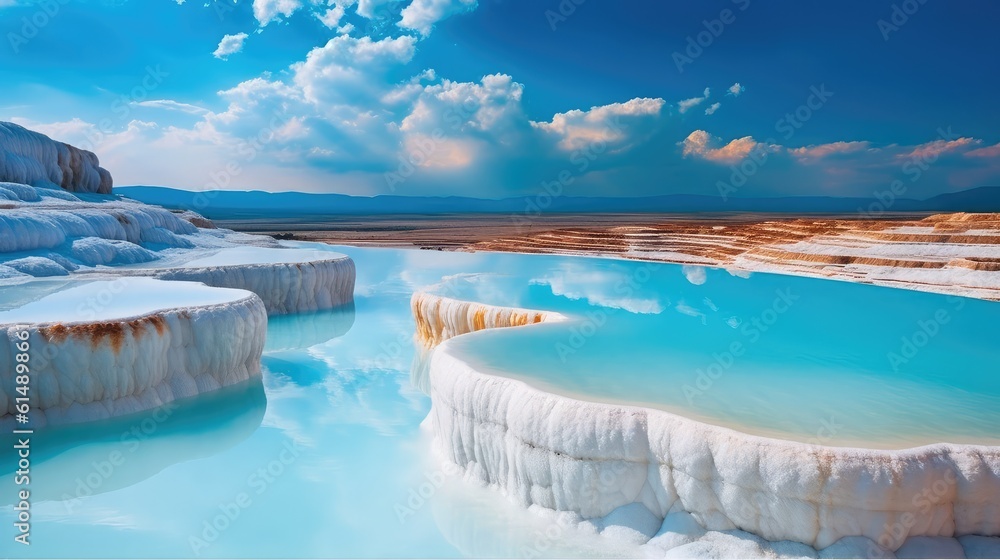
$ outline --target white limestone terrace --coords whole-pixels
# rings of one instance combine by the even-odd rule
[[[260,360],[266,335],[267,315],[260,298],[249,291],[208,287],[200,283],[164,281],[138,277],[128,278],[38,280],[0,288],[0,364],[14,364],[19,342],[27,342],[31,427],[85,422],[144,411],[178,399],[214,390],[260,376]],[[18,409],[16,375],[21,374],[11,366],[0,379],[0,430],[13,427]]]
[[[877,450],[816,445],[751,435],[644,407],[586,402],[541,391],[521,381],[477,371],[447,339],[485,329],[501,327],[546,328],[541,323],[566,320],[561,315],[465,302],[420,292],[412,297],[418,340],[432,349],[426,369],[433,408],[425,422],[433,434],[436,450],[463,470],[466,477],[499,489],[523,505],[570,513],[581,527],[638,545],[652,557],[996,557],[1000,552],[1000,447],[940,444],[902,450]]]
[[[252,291],[262,298],[269,314],[275,315],[318,311],[335,308],[352,302],[356,273],[354,263],[348,256],[328,251],[279,247],[257,247],[239,246],[203,252],[186,252],[181,256],[154,263],[122,268],[116,272],[122,275],[147,275],[166,280],[198,281],[212,286],[238,288]]]
[[[284,247],[269,237],[248,235],[218,228],[194,212],[178,213],[111,195],[111,177],[94,155],[9,123],[0,124],[0,337],[0,412],[0,425],[11,426],[17,414],[15,352],[19,334],[28,332],[31,361],[31,426],[77,423],[130,414],[259,376],[268,315],[333,309],[353,301],[355,266],[348,257],[335,253]]]
[[[338,253],[284,247],[269,237],[242,234],[223,229],[197,227],[194,223],[210,223],[191,212],[179,215],[160,208],[122,199],[91,195],[74,195],[64,191],[0,182],[0,284],[20,281],[31,278],[114,272],[121,275],[136,275],[203,282],[213,286],[247,289],[258,294],[271,314],[313,311],[335,307],[352,301],[355,273],[353,261]]]
[[[44,135],[9,122],[0,122],[0,180],[45,187],[58,188],[71,192],[111,194],[113,183],[111,174],[99,165],[99,160],[94,153],[55,141]]]

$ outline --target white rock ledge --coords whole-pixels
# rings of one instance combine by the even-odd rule
[[[286,259],[266,262],[235,263],[201,266],[181,266],[166,268],[144,268],[116,269],[115,274],[123,276],[148,276],[163,280],[200,282],[213,287],[241,289],[256,293],[263,302],[269,315],[278,315],[318,311],[338,307],[352,302],[356,278],[356,265],[348,256],[330,252],[308,251],[286,248],[240,248],[276,258],[285,255]]]
[[[1000,536],[1000,447],[943,444],[893,451],[818,446],[745,434],[652,409],[580,401],[543,392],[517,380],[480,373],[454,352],[446,339],[480,329],[511,325],[503,318],[535,313],[540,321],[512,321],[518,325],[546,321],[547,314],[461,302],[427,294],[416,294],[412,300],[419,340],[430,346],[440,343],[430,355],[428,370],[432,408],[427,420],[439,451],[477,481],[499,488],[522,504],[576,513],[589,520],[629,511],[639,503],[663,524],[656,535],[645,534],[651,553],[658,555],[683,544],[688,556],[726,549],[731,533],[777,541],[805,543],[821,554],[842,554],[873,557],[898,549],[918,537],[942,537],[943,546],[967,541],[1000,555],[1000,538],[953,540],[965,535]],[[677,530],[679,514],[694,519],[697,530]],[[732,548],[743,556],[761,547],[755,548]]]
[[[411,309],[416,320],[417,340],[429,349],[455,336],[485,329],[513,327],[546,322],[560,322],[568,319],[560,313],[496,306],[462,301],[426,293],[417,292],[411,297]]]
[[[168,269],[154,272],[153,277],[165,280],[199,281],[214,287],[224,287],[248,290],[258,295],[263,301],[268,313],[275,315],[307,312],[333,308],[352,302],[356,275],[355,265],[352,259],[345,257],[298,263],[280,263],[237,265],[197,268]]]
[[[14,123],[0,122],[0,180],[46,187],[58,187],[73,192],[111,194],[113,183],[110,173],[99,165],[98,158],[94,153],[55,141],[44,135],[24,128]]]
[[[267,317],[263,303],[254,293],[214,290],[224,294],[215,302],[201,301],[198,305],[171,307],[120,317],[100,316],[88,321],[66,322],[41,321],[0,324],[0,364],[14,364],[18,331],[28,331],[30,363],[31,427],[78,423],[125,415],[153,408],[174,400],[211,391],[260,376],[260,359],[265,342]],[[0,372],[0,430],[13,428],[16,411],[15,368],[6,366]],[[141,279],[138,288],[155,302],[156,295],[155,280]],[[181,288],[176,284],[168,284],[174,290]]]

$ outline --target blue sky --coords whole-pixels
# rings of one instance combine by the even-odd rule
[[[682,193],[736,196],[812,195],[871,196],[891,190],[917,198],[1000,182],[1000,61],[1000,7],[991,1],[852,0],[834,3],[749,0],[678,2],[587,0],[187,0],[0,0],[0,64],[5,80],[0,95],[0,116],[96,152],[119,184],[158,184],[197,190],[217,188],[412,195],[529,196],[550,192],[577,195],[633,196]]]

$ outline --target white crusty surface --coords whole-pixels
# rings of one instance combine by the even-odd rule
[[[129,273],[148,275],[165,280],[197,281],[212,286],[249,290],[261,297],[269,314],[275,315],[310,312],[335,308],[352,302],[356,275],[355,263],[345,255],[335,256],[328,252],[322,260],[283,263],[239,264],[191,268],[187,267],[130,271]],[[283,249],[292,257],[296,249]]]
[[[111,174],[99,165],[98,158],[94,153],[55,141],[44,135],[8,122],[0,122],[0,180],[45,187],[60,188],[72,192],[110,194],[113,186]]]
[[[261,300],[254,293],[244,292],[234,300],[229,292],[218,303],[164,309],[133,316],[63,323],[53,322],[0,325],[0,364],[13,364],[20,332],[27,331],[30,361],[31,420],[33,426],[79,423],[130,414],[260,376],[260,360],[266,336],[267,316]],[[0,372],[0,430],[13,426],[16,407],[15,369],[4,367]]]
[[[161,208],[123,199],[96,197],[85,200],[64,191],[0,182],[0,283],[18,283],[29,277],[67,276],[71,274],[107,274],[110,266],[115,274],[125,276],[149,276],[169,280],[198,281],[211,286],[245,289],[260,295],[269,313],[278,314],[316,311],[336,307],[353,301],[355,266],[349,257],[337,253],[283,247],[269,237],[249,235],[211,227],[199,228],[195,224],[212,225],[192,212],[176,214]],[[226,258],[231,253],[239,253],[243,260]],[[226,264],[211,264],[215,257]],[[191,261],[200,262],[200,266],[188,266]]]
[[[20,333],[27,333],[30,359],[30,426],[70,424],[126,415],[260,376],[260,360],[267,330],[267,313],[287,313],[328,309],[353,301],[355,265],[347,256],[282,248],[274,239],[215,228],[211,222],[191,211],[177,213],[111,195],[112,179],[93,153],[63,144],[14,124],[0,122],[0,285],[7,286],[0,307],[0,345],[0,428],[10,429],[18,412],[17,369],[14,360]],[[107,301],[90,302],[37,298],[40,283],[29,282],[40,277],[85,275],[90,279],[110,276],[144,276],[176,281],[196,281],[216,288],[144,279],[128,294],[106,289]],[[3,324],[3,317],[22,324]],[[271,252],[264,259],[256,253]]]
[[[477,371],[444,340],[430,354],[428,370],[432,409],[428,419],[438,450],[478,482],[499,488],[522,504],[576,513],[586,519],[603,518],[624,507],[639,503],[662,523],[659,536],[647,542],[651,554],[760,556],[784,541],[805,544],[818,553],[831,546],[864,557],[898,549],[918,537],[935,537],[941,547],[955,547],[955,536],[1000,536],[1000,447],[943,444],[893,451],[828,447],[754,436],[646,408],[585,402],[540,391],[522,382]],[[427,343],[438,339],[426,333],[448,332],[451,337],[487,327],[462,318],[504,314],[496,307],[419,294],[413,299],[419,338]],[[682,511],[695,523],[673,537],[671,525]],[[1000,539],[975,540],[975,546],[997,544]]]

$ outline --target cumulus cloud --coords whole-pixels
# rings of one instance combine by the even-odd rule
[[[440,20],[476,7],[471,0],[419,0],[390,3],[379,0],[256,0],[253,9],[261,27],[301,11],[302,19],[316,18],[330,29],[344,30],[345,10],[382,19],[398,34],[396,23],[414,33],[384,38],[338,36],[310,50],[302,60],[272,74],[266,72],[217,92],[223,110],[218,111],[165,98],[130,103],[126,108],[156,109],[199,116],[194,125],[166,126],[123,117],[112,132],[80,120],[29,126],[96,150],[121,184],[157,182],[182,187],[291,189],[366,194],[455,194],[486,197],[534,196],[556,183],[566,195],[640,195],[686,192],[729,179],[731,166],[762,149],[775,159],[756,174],[746,194],[799,194],[803,185],[835,194],[867,195],[899,176],[903,158],[949,153],[968,156],[948,159],[926,171],[921,186],[947,184],[955,188],[1000,179],[1000,145],[982,147],[979,140],[955,137],[917,145],[876,147],[865,141],[843,141],[789,148],[756,141],[751,135],[724,140],[699,129],[684,137],[662,98],[626,98],[619,102],[570,110],[532,121],[524,108],[532,87],[503,72],[455,82],[429,68],[412,67],[418,42]],[[697,107],[711,116],[722,104],[706,102],[711,92],[707,87],[702,95],[676,103],[680,114]],[[246,34],[224,37],[218,54],[239,52]],[[232,162],[239,163],[240,172],[219,179],[218,172]],[[950,172],[958,163],[973,171],[960,178]],[[584,294],[584,289],[561,284],[563,293]],[[738,82],[724,91],[738,97],[744,88]],[[596,146],[602,147],[594,157],[579,157]],[[387,179],[392,173],[405,180],[404,185]],[[151,151],[163,155],[152,163],[147,158]],[[651,309],[632,302],[630,310]]]
[[[252,9],[254,15],[261,27],[265,27],[270,23],[279,19],[288,17],[304,6],[302,0],[253,0]]]
[[[213,55],[215,57],[222,60],[226,60],[228,56],[242,51],[244,43],[248,36],[245,32],[232,35],[227,34],[223,37]]]
[[[377,11],[379,7],[395,2],[397,0],[358,0],[358,5],[356,11],[359,15],[368,18],[373,18],[377,15]]]
[[[329,29],[333,29],[338,27],[345,13],[345,9],[344,6],[337,4],[323,12],[316,12],[316,16],[323,25]]]
[[[576,150],[595,143],[605,143],[618,150],[630,147],[641,129],[648,126],[661,112],[665,100],[658,98],[636,98],[625,102],[593,107],[586,111],[576,110],[555,114],[551,122],[531,122],[533,127],[559,137],[559,147],[566,150]]]
[[[495,74],[483,77],[479,83],[444,80],[441,84],[427,85],[421,89],[409,115],[403,119],[400,128],[403,132],[430,132],[435,129],[444,129],[451,133],[473,130],[499,132],[516,125],[516,121],[522,119],[521,102],[524,86],[513,80],[510,75]]]
[[[434,24],[454,15],[474,10],[477,6],[477,0],[414,0],[401,11],[401,19],[398,24],[402,28],[415,30],[425,37],[429,35]]]
[[[402,135],[404,154],[418,156],[413,163],[419,167],[444,169],[465,167],[480,159],[482,154],[495,153],[500,145],[517,145],[520,128],[526,120],[521,105],[523,86],[507,75],[496,74],[483,77],[478,83],[445,80],[440,83],[418,86],[411,109],[401,122],[398,129]]]
[[[705,88],[702,96],[688,99],[678,102],[678,111],[683,114],[692,108],[707,100],[710,95],[710,88]]]
[[[733,140],[718,148],[721,139],[714,137],[704,130],[695,130],[680,143],[684,157],[695,157],[717,163],[730,164],[738,163],[747,157],[756,149],[772,149],[759,143],[749,136]]]
[[[339,33],[350,33],[355,27],[351,24],[340,25],[347,8],[356,4],[355,13],[372,21],[365,35],[390,35],[393,24],[403,29],[415,31],[423,37],[429,36],[435,24],[454,15],[475,10],[478,4],[476,0],[412,0],[408,2],[399,0],[305,0],[253,0],[252,11],[261,28],[267,27],[270,23],[286,19],[301,10],[310,11],[327,29],[337,29]]]
[[[317,103],[340,104],[353,104],[381,97],[386,70],[398,64],[409,62],[414,55],[416,39],[410,35],[373,41],[370,37],[357,38],[342,35],[328,41],[324,46],[315,48],[309,52],[304,61],[292,65],[294,83],[301,89],[306,99]]]

